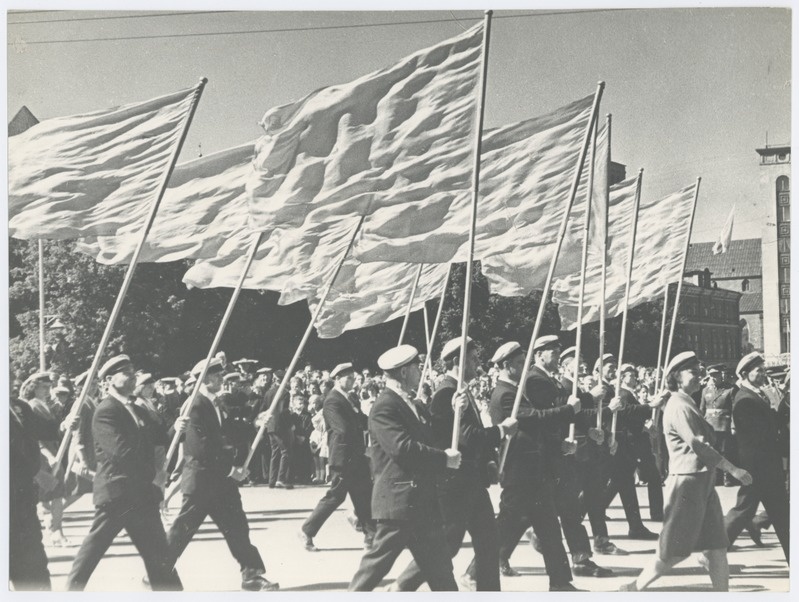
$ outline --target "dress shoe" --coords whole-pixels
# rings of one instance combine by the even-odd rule
[[[565,584],[559,585],[550,585],[549,590],[551,592],[584,592],[588,590],[582,590],[577,588],[570,582]]]
[[[503,576],[510,577],[515,577],[521,575],[516,570],[511,567],[508,560],[500,560],[500,571]]]
[[[464,574],[460,577],[459,582],[463,591],[473,592],[477,591],[477,587],[476,580],[472,578],[469,574]]]
[[[54,547],[69,547],[73,545],[71,541],[65,536],[61,530],[56,531],[49,531],[48,545]]]
[[[306,551],[313,552],[320,551],[314,544],[312,537],[308,535],[301,529],[298,534],[298,536],[303,542],[304,547]]]
[[[764,547],[761,537],[761,528],[753,523],[746,529],[747,533],[757,547]]]
[[[596,564],[590,559],[587,559],[574,564],[572,571],[575,576],[601,577],[609,577],[613,576],[613,571],[609,569],[601,567]]]
[[[289,489],[293,489],[295,487],[291,484],[288,484],[281,481],[277,481],[276,483],[276,487],[279,488]]]
[[[652,532],[645,527],[644,526],[628,531],[628,536],[630,539],[647,540],[659,540],[659,535]]]
[[[271,582],[260,575],[258,575],[253,577],[242,580],[242,590],[249,591],[275,591],[279,589],[279,584]]]
[[[593,549],[595,553],[606,555],[628,555],[629,553],[625,550],[618,547],[608,539],[603,537],[596,537]]]
[[[358,532],[363,532],[363,527],[360,521],[356,516],[352,514],[347,514],[347,520],[352,527],[354,529]]]
[[[618,591],[622,591],[635,592],[639,591],[637,587],[637,583],[638,582],[634,581],[632,582],[623,584],[620,586]]]

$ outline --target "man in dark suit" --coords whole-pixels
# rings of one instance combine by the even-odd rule
[[[452,572],[452,564],[441,520],[436,491],[436,482],[447,470],[460,467],[461,453],[453,449],[442,450],[434,446],[428,411],[413,399],[421,376],[418,360],[418,352],[412,345],[401,345],[385,352],[378,360],[378,365],[386,374],[386,384],[372,407],[369,418],[369,429],[372,442],[371,455],[374,480],[372,499],[372,517],[377,523],[373,546],[364,554],[359,568],[349,586],[349,591],[372,591],[391,569],[396,559],[404,549],[408,548],[432,591],[458,591]]]
[[[153,483],[156,477],[154,445],[169,445],[166,433],[150,419],[146,411],[136,405],[132,395],[136,385],[134,368],[128,356],[120,355],[107,361],[98,372],[99,378],[105,381],[107,394],[94,412],[92,428],[97,466],[93,487],[93,495],[96,511],[92,526],[76,556],[67,581],[67,589],[82,591],[100,560],[121,530],[125,530],[144,561],[150,585],[155,590],[182,590],[182,585],[174,569],[174,557],[170,554],[159,512],[159,502],[162,498],[161,490]]]
[[[288,387],[285,387],[279,399],[276,399],[279,386],[284,377],[285,372],[281,370],[275,373],[275,380],[265,396],[265,405],[269,411],[266,427],[271,447],[271,456],[269,474],[269,487],[293,489],[291,470],[291,455],[293,444],[293,437],[291,413],[289,408],[290,398]]]
[[[531,398],[541,379],[555,379],[560,346],[556,335],[538,337],[534,344],[535,365],[530,371],[521,401],[518,417],[518,432],[510,441],[501,479],[502,491],[498,521],[501,569],[506,576],[519,575],[509,565],[510,555],[526,529],[532,525],[539,542],[550,584],[550,591],[575,591],[568,559],[563,545],[556,504],[555,482],[547,462],[547,439],[563,425],[571,422],[580,408],[580,398],[569,397],[566,404],[544,409],[533,404]],[[512,353],[501,359],[502,370],[491,398],[490,410],[493,422],[497,423],[511,414],[523,370],[525,355],[519,347]]]
[[[266,396],[271,387],[273,374],[271,368],[265,367],[256,371],[249,404],[252,408],[251,414],[255,417],[268,410]],[[269,476],[271,456],[271,445],[268,435],[260,440],[252,460],[250,479],[254,484],[264,484],[269,482]]]
[[[732,414],[738,448],[739,466],[752,474],[753,481],[751,485],[742,485],[739,490],[736,505],[725,515],[725,525],[729,542],[731,546],[742,530],[749,526],[756,513],[758,504],[762,502],[783,549],[785,557],[789,562],[789,505],[780,447],[780,419],[761,389],[766,381],[763,356],[754,351],[741,359],[736,369],[740,387],[734,398]]]
[[[365,417],[349,400],[348,394],[352,389],[355,379],[355,373],[351,363],[343,363],[335,367],[331,373],[336,385],[324,398],[323,415],[328,436],[329,462],[331,477],[330,488],[301,527],[301,534],[306,551],[317,551],[313,539],[324,523],[343,502],[348,493],[352,501],[356,516],[364,532],[365,548],[371,546],[375,530],[371,514],[372,483],[366,450],[364,425]]]
[[[43,546],[41,525],[37,513],[38,491],[34,478],[39,471],[41,458],[39,442],[58,439],[58,432],[55,423],[43,419],[22,400],[12,398],[10,410],[9,432],[10,442],[9,469],[9,539],[8,544],[9,580],[15,591],[40,590],[51,590],[51,583],[47,557]],[[21,391],[39,375],[34,374],[23,384]]]
[[[457,406],[465,405],[460,421],[459,449],[463,459],[459,469],[446,475],[439,483],[439,504],[451,557],[457,555],[467,530],[470,535],[474,552],[474,580],[469,580],[468,587],[481,591],[500,591],[498,538],[493,506],[487,490],[490,484],[489,463],[495,460],[496,449],[505,435],[512,436],[517,431],[517,421],[509,416],[496,426],[484,428],[476,402],[467,388],[463,393],[456,393],[459,379],[462,336],[444,344],[441,356],[447,367],[447,373],[437,386],[430,407],[435,446],[443,449],[448,448],[452,440],[454,418],[453,397],[462,397]],[[418,565],[413,561],[396,580],[397,591],[415,591],[425,580]],[[468,337],[462,382],[466,385],[477,375],[479,359],[472,340]]]
[[[180,419],[188,423],[179,428],[184,431],[183,449],[185,462],[181,482],[184,503],[168,534],[169,549],[175,559],[178,559],[205,519],[209,515],[221,531],[232,554],[241,567],[242,589],[250,591],[269,591],[278,589],[278,585],[264,578],[265,567],[257,549],[250,541],[248,521],[243,509],[238,483],[247,478],[247,468],[234,466],[235,449],[228,440],[226,418],[218,398],[223,382],[222,364],[216,357],[210,363],[204,380],[186,418]],[[205,360],[201,360],[192,371],[197,376],[203,371]]]

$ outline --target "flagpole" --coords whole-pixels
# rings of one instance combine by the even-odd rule
[[[46,368],[45,339],[45,303],[44,280],[43,242],[44,240],[38,239],[38,263],[39,305],[39,363],[40,372],[44,372]]]
[[[593,194],[593,186],[595,167],[596,144],[598,125],[595,121],[592,135],[591,150],[589,167],[588,190],[585,207],[584,227],[578,300],[577,323],[577,328],[575,345],[574,368],[571,394],[576,397],[578,392],[579,362],[582,339],[585,284],[587,265],[592,208]],[[575,438],[575,425],[573,421],[569,426],[569,433],[567,441],[573,442]]]
[[[180,417],[188,416],[199,393],[200,388],[206,377],[209,365],[217,351],[226,328],[258,249],[264,237],[264,232],[259,232],[253,239],[239,280],[233,291],[225,313],[222,318],[215,337],[212,342],[200,373],[197,378],[191,394],[186,402],[181,407]],[[178,446],[182,433],[176,432],[171,442],[165,461],[165,470],[167,470],[171,460]]]
[[[416,397],[420,398],[423,383],[427,374],[431,369],[432,365],[432,352],[442,317],[445,298],[452,269],[452,264],[450,263],[444,280],[444,284],[441,292],[436,317],[434,321],[432,332],[429,339],[428,348],[428,352],[426,360],[423,366]]]
[[[624,355],[629,298],[634,262],[634,254],[637,229],[638,213],[639,208],[643,173],[643,169],[639,170],[632,216],[632,223],[628,248],[629,248],[628,259],[627,272],[620,338],[620,342],[618,358],[618,365],[615,386],[616,395],[619,395],[621,384],[621,367]],[[611,435],[611,444],[615,443],[616,439],[617,418],[618,414],[614,411],[612,414]]]
[[[611,154],[612,150],[611,139],[611,132],[612,118],[611,114],[606,114],[606,120],[608,153],[607,154],[607,172],[608,176],[606,179],[607,188],[605,198],[607,205],[604,213],[605,219],[603,250],[601,268],[600,316],[599,325],[599,353],[600,363],[604,354],[605,344],[606,316],[606,288],[607,266],[608,240],[607,236],[609,216],[610,180]],[[602,404],[597,404],[597,429],[602,429]]]
[[[678,281],[672,316],[672,320],[664,360],[664,372],[661,379],[660,388],[661,392],[665,385],[665,366],[670,360],[672,346],[678,314],[680,298],[689,249],[691,233],[695,216],[701,179],[699,176],[696,182],[696,187],[689,228],[686,239],[686,243],[679,280]]]
[[[418,269],[413,281],[407,306],[400,335],[399,336],[398,345],[402,344],[408,324],[418,284],[424,264],[419,264]]]
[[[591,115],[585,134],[583,144],[570,190],[569,200],[562,219],[555,248],[548,271],[530,342],[527,350],[523,370],[519,382],[511,414],[513,418],[517,418],[533,353],[534,344],[540,330],[549,293],[558,257],[567,228],[569,215],[575,199],[591,139],[593,129],[597,119],[597,115],[605,83],[601,80],[597,86],[592,108]],[[500,458],[499,471],[502,472],[507,453],[508,443],[507,439],[503,441]]]
[[[366,216],[362,215],[352,234],[348,245],[341,257],[332,275],[329,280],[296,351],[272,401],[272,405],[266,410],[266,417],[259,429],[252,443],[243,468],[248,467],[263,437],[267,423],[273,415],[281,397],[287,386],[293,372],[310,337],[317,319],[318,318],[335,281],[350,252]]]
[[[471,297],[471,281],[472,277],[478,202],[481,153],[481,146],[488,62],[488,53],[490,34],[491,18],[493,11],[487,10],[484,14],[484,24],[482,58],[479,91],[478,105],[475,117],[475,127],[474,150],[472,178],[472,197],[471,218],[469,234],[469,251],[465,274],[462,331],[462,338],[459,362],[458,383],[458,391],[463,392],[467,384],[464,378],[466,359]],[[460,410],[456,408],[454,415],[451,448],[457,450],[459,441],[461,414]]]
[[[175,165],[206,83],[208,79],[203,77],[195,89],[193,102],[186,116],[178,142],[173,150],[168,167],[164,173],[159,186],[159,192],[152,204],[144,225],[140,238],[129,265],[115,303],[79,396],[69,412],[68,418],[72,419],[77,415],[84,402],[88,391],[95,377],[115,324],[144,246],[148,234],[152,226],[172,172]],[[54,472],[56,472],[66,452],[71,435],[71,430],[67,430],[64,435],[55,458]]]
[[[425,333],[426,353],[429,357],[431,350],[430,329],[427,308],[426,303],[422,308],[423,314]]]
[[[668,284],[664,288],[664,295],[662,315],[662,320],[660,333],[658,355],[655,378],[651,392],[653,396],[659,388],[660,379],[663,368],[662,362],[662,358],[666,326],[668,302]],[[657,416],[657,408],[652,408],[652,419],[655,420]]]

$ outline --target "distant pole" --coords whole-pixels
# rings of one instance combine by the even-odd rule
[[[38,266],[39,310],[39,366],[40,372],[44,372],[46,368],[45,337],[45,301],[44,282],[43,239],[38,239]]]
[[[410,292],[409,298],[398,342],[398,346],[402,344],[407,328],[418,284],[424,264],[419,264],[418,269],[415,275]]]
[[[422,386],[427,374],[432,368],[432,353],[443,313],[443,308],[449,281],[452,270],[452,264],[449,264],[447,274],[444,280],[437,311],[433,326],[433,330],[429,337],[428,350],[426,360],[423,366],[416,397],[419,398],[421,395]]]
[[[599,321],[599,354],[600,362],[604,354],[605,346],[606,320],[606,291],[607,269],[608,240],[607,233],[608,232],[610,188],[610,174],[612,145],[611,144],[611,132],[612,118],[611,114],[606,114],[606,120],[608,153],[607,154],[607,176],[606,180],[607,188],[605,196],[606,205],[603,250],[601,266],[600,318]],[[602,405],[598,403],[597,410],[597,428],[602,429]]]

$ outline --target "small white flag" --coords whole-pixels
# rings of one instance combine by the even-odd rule
[[[713,254],[716,255],[726,253],[729,248],[731,242],[734,219],[735,206],[733,206],[725,223],[713,248]]]

